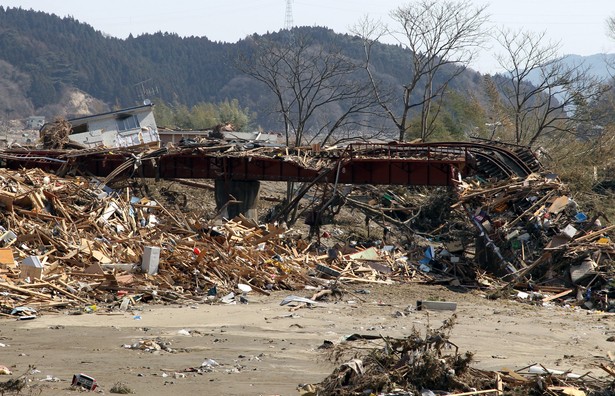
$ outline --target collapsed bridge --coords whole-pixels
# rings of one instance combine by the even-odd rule
[[[314,183],[396,185],[453,186],[462,178],[476,173],[493,178],[524,177],[541,169],[541,165],[530,150],[520,146],[486,143],[448,142],[412,144],[395,143],[387,144],[351,144],[342,148],[334,147],[322,148],[318,147],[276,148],[211,142],[170,149],[164,148],[151,151],[139,151],[135,149],[43,150],[9,149],[0,152],[0,164],[8,169],[37,168],[60,175],[77,174],[100,177],[105,184],[117,178],[142,177],[160,179],[214,179],[216,186],[216,201],[220,207],[232,197],[242,202],[239,212],[246,213],[255,207],[259,189],[259,181],[278,181]]]

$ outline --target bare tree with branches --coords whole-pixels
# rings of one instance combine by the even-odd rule
[[[410,124],[410,119],[417,111],[420,115],[420,138],[426,140],[433,131],[433,125],[449,83],[463,72],[486,37],[485,22],[487,21],[486,6],[475,7],[469,0],[452,1],[420,0],[397,8],[390,14],[396,26],[390,28],[366,18],[354,27],[353,32],[363,39],[366,59],[366,67],[374,93],[380,106],[395,125],[399,134],[399,140],[403,141]],[[374,44],[385,35],[391,35],[397,42],[408,50],[410,57],[408,64],[408,80],[401,88],[401,109],[392,94],[395,89],[379,81],[371,61],[371,55]]]
[[[615,16],[611,16],[607,18],[606,22],[607,34],[611,39],[615,40]]]
[[[368,84],[362,76],[363,67],[344,55],[334,43],[314,43],[309,36],[295,33],[286,40],[276,41],[259,38],[253,39],[253,55],[238,59],[237,66],[242,71],[265,85],[276,100],[276,112],[281,115],[285,129],[286,145],[296,146],[306,143],[318,142],[324,145],[330,141],[336,132],[346,129],[360,129],[366,127],[366,115],[373,114],[376,107]]]
[[[604,61],[606,65],[608,74],[610,75],[611,79],[615,79],[615,57],[611,54],[604,54]],[[615,15],[607,18],[606,23],[606,34],[611,40],[615,41]]]
[[[311,37],[296,30],[288,33],[286,39],[276,41],[253,37],[251,54],[237,59],[236,66],[247,75],[261,82],[275,98],[275,112],[281,116],[285,130],[286,145],[290,147],[315,142],[325,145],[338,136],[344,140],[350,134],[356,136],[357,130],[366,131],[371,117],[377,113],[378,107],[371,93],[370,84],[365,78],[362,62],[357,63],[343,54],[334,42],[314,42]],[[287,185],[287,206],[292,208],[292,214],[284,210],[287,223],[293,224],[297,217],[297,207],[295,197],[305,193],[311,184],[295,189],[295,184],[290,181]]]
[[[499,85],[504,97],[504,102],[514,126],[514,143],[532,146],[543,136],[554,133],[563,133],[576,134],[579,123],[592,122],[592,116],[588,109],[589,104],[596,102],[609,88],[602,79],[592,75],[584,64],[565,64],[559,54],[559,44],[545,41],[545,33],[504,30],[498,31],[496,38],[504,50],[504,54],[497,56],[499,64],[506,71],[499,76]]]

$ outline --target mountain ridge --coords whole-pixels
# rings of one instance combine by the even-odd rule
[[[60,17],[42,12],[0,6],[0,92],[0,118],[24,118],[30,115],[44,115],[49,118],[63,114],[62,104],[76,92],[93,98],[89,110],[100,109],[105,104],[110,108],[130,107],[147,99],[160,100],[173,106],[183,105],[190,107],[203,102],[218,103],[236,98],[242,106],[257,114],[252,126],[280,130],[281,123],[271,99],[262,85],[234,68],[231,55],[251,50],[250,41],[263,37],[274,41],[285,40],[290,33],[308,35],[316,42],[337,42],[346,56],[362,63],[363,49],[361,40],[349,34],[341,34],[324,27],[296,27],[291,32],[284,30],[271,33],[250,35],[234,43],[212,41],[205,36],[182,37],[175,33],[164,32],[148,33],[122,39],[107,35],[71,17]],[[406,82],[408,51],[398,45],[377,43],[374,47],[373,65],[375,73],[398,89]],[[484,75],[469,67],[451,82],[450,89],[461,94],[454,100],[475,100],[484,104],[488,101],[484,91]],[[571,61],[585,58],[577,55],[568,55]],[[483,123],[474,121],[473,128],[484,127]],[[449,125],[460,124],[459,120],[452,119]],[[599,67],[596,54],[591,60]]]
[[[262,36],[272,40],[282,40],[289,32],[284,30],[263,35],[254,34],[234,43],[213,42],[206,37],[181,37],[174,33],[162,32],[150,33],[120,39],[109,36],[71,17],[62,17],[37,11],[0,7],[0,67],[3,71],[0,86],[13,93],[0,98],[0,117],[3,109],[10,109],[13,117],[24,117],[36,113],[51,117],[67,88],[79,90],[114,107],[128,107],[141,102],[146,98],[162,100],[166,103],[192,106],[201,102],[217,103],[229,99],[237,99],[242,107],[248,107],[257,113],[255,124],[270,129],[280,125],[271,106],[264,97],[264,87],[234,68],[230,56],[234,53],[250,50],[249,41]],[[408,52],[400,46],[379,43],[374,48],[374,69],[385,79],[398,86],[402,86]],[[322,27],[299,27],[292,30],[293,34],[308,34],[316,42],[337,42],[347,56],[362,62],[363,50],[362,43],[358,38]],[[468,70],[452,84],[454,89],[476,92],[480,90],[481,74]]]

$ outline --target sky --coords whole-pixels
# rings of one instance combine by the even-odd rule
[[[285,26],[287,0],[150,0],[146,1],[122,0],[87,1],[81,0],[24,0],[14,1],[0,0],[0,5],[7,7],[18,7],[56,14],[61,17],[70,16],[112,36],[125,39],[131,33],[135,36],[144,33],[167,32],[187,36],[205,36],[214,41],[234,42],[254,33],[261,34],[280,30]],[[615,53],[615,41],[607,37],[605,18],[615,15],[615,0],[471,0],[477,5],[488,5],[487,10],[492,26],[537,32],[545,31],[548,39],[561,44],[561,54],[590,55],[600,53]],[[292,20],[294,26],[326,26],[339,33],[345,33],[365,15],[385,23],[392,23],[389,15],[391,10],[404,5],[408,1],[382,0],[292,0]],[[494,55],[498,48],[484,49],[471,67],[486,74],[498,71]]]

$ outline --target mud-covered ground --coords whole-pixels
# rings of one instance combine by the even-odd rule
[[[249,304],[229,305],[213,305],[203,304],[184,306],[142,305],[123,313],[98,313],[71,315],[67,312],[43,315],[31,321],[2,320],[0,328],[0,365],[9,366],[15,377],[35,367],[35,373],[29,376],[31,389],[24,389],[21,394],[68,395],[76,393],[69,386],[74,373],[83,373],[94,377],[106,395],[118,381],[140,395],[197,394],[254,395],[294,395],[298,384],[320,382],[336,367],[326,359],[326,352],[317,348],[326,340],[338,343],[343,337],[354,333],[401,337],[409,335],[413,327],[424,331],[426,326],[437,327],[451,315],[451,311],[418,311],[414,309],[417,300],[441,300],[457,302],[457,321],[450,339],[463,351],[475,352],[475,367],[490,370],[505,368],[518,369],[534,363],[580,374],[590,371],[599,377],[604,374],[597,364],[610,361],[608,355],[614,344],[606,340],[615,333],[612,315],[556,306],[537,306],[509,300],[488,300],[481,291],[453,292],[442,287],[411,284],[384,286],[355,284],[344,287],[348,292],[339,299],[291,312],[288,306],[280,306],[282,299],[292,293],[276,292],[269,296],[249,294]],[[150,338],[169,344],[172,351],[148,351],[124,348]],[[195,372],[208,358],[219,364],[203,372]],[[309,297],[314,292],[305,290],[293,294]],[[11,377],[0,376],[0,382]]]

